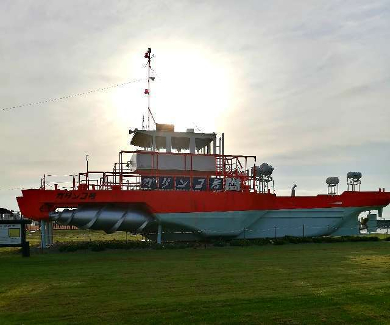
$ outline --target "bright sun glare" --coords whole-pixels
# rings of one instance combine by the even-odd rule
[[[216,55],[208,51],[195,49],[156,50],[152,63],[155,73],[156,79],[151,85],[151,109],[158,123],[167,123],[174,124],[176,130],[184,130],[188,128],[194,128],[199,131],[209,132],[216,131],[217,121],[223,118],[224,113],[231,108],[232,79],[229,67]],[[141,54],[131,59],[132,73],[136,74],[135,78],[145,77],[145,83],[135,84],[116,90],[113,94],[113,104],[117,109],[121,123],[126,126],[141,127],[142,115],[146,116],[147,104],[147,99],[143,92],[146,87],[146,68],[142,69],[144,61]]]

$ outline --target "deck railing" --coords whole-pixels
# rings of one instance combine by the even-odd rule
[[[109,172],[95,171],[88,171],[80,173],[77,175],[69,175],[73,179],[70,181],[64,181],[58,182],[45,176],[41,179],[41,189],[61,189],[108,190],[116,189],[125,190],[187,190],[216,191],[233,190],[246,192],[251,191],[257,191],[257,182],[255,177],[250,174],[251,161],[256,162],[256,156],[224,155],[196,155],[189,153],[169,153],[145,151],[121,151],[119,154],[119,161],[114,164],[113,170]],[[178,171],[172,170],[160,170],[158,164],[158,157],[162,155],[180,155],[190,162],[191,169],[187,170]],[[129,164],[130,159],[126,159],[127,155],[139,154],[143,153],[151,154],[157,156],[157,163],[154,169],[148,170],[138,170]],[[192,169],[192,161],[195,156],[210,156],[215,158],[215,171],[210,171],[204,172]],[[144,183],[147,178],[152,185],[148,188]],[[168,187],[163,187],[162,182],[165,184],[169,183]],[[179,186],[186,184],[184,189]]]

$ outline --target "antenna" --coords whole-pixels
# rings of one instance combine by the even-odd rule
[[[151,59],[155,56],[151,54],[151,48],[147,48],[149,49],[145,52],[144,56],[147,60],[147,65],[146,63],[147,71],[147,87],[144,91],[144,94],[147,95],[148,100],[147,119],[147,129],[150,129],[150,119],[151,117],[153,121],[156,126],[156,122],[154,117],[150,108],[150,98],[151,94],[150,87],[150,81],[154,81],[156,77],[152,77],[150,71],[151,73]],[[142,123],[144,126],[144,116],[143,119],[143,123]]]

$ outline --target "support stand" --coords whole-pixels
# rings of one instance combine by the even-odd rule
[[[41,238],[41,242],[40,247],[43,249],[48,247],[52,245],[53,243],[53,226],[52,221],[46,221],[42,220],[40,224]]]
[[[46,243],[47,239],[46,232],[46,221],[43,221],[43,219],[40,223],[41,240],[40,247],[41,249],[46,248]]]
[[[158,226],[157,242],[157,244],[161,244],[162,242],[162,226],[160,223]]]

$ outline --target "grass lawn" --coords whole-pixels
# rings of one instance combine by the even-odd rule
[[[116,232],[112,234],[107,234],[103,231],[79,230],[54,230],[54,235],[53,239],[54,243],[59,242],[73,242],[95,240],[102,240],[106,241],[113,240],[126,240],[126,232]],[[39,246],[40,242],[40,231],[35,231],[33,232],[27,232],[26,239],[32,247]],[[128,233],[127,238],[129,240],[139,240],[143,237],[139,236],[135,236]]]
[[[117,324],[122,323],[137,324],[162,323],[185,324],[200,323],[241,324],[314,324],[318,323],[345,324],[367,323],[372,324],[390,324],[390,242],[374,242],[305,244],[274,246],[194,248],[171,250],[115,250],[99,252],[79,251],[72,253],[33,253],[30,258],[23,258],[14,252],[0,251],[0,324],[64,324],[69,323],[92,324]]]

